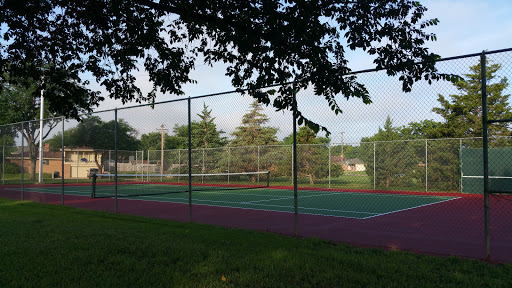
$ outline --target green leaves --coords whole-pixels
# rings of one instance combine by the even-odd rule
[[[463,75],[466,77],[454,76],[445,78],[453,83],[460,93],[452,95],[451,94],[447,100],[443,95],[439,95],[438,100],[441,107],[436,107],[432,110],[443,117],[446,122],[445,128],[449,133],[448,137],[481,137],[483,132],[482,124],[481,63],[476,64],[476,65],[469,67],[470,73]],[[488,115],[489,119],[512,119],[512,108],[508,100],[511,95],[505,94],[508,84],[508,79],[505,77],[496,77],[502,65],[486,63],[487,67],[487,73]],[[488,125],[489,136],[508,136],[512,135],[511,130],[507,127],[496,125]]]
[[[140,0],[40,1],[30,0],[21,5],[15,1],[3,1],[0,11],[0,24],[7,28],[1,32],[6,44],[0,47],[0,72],[8,72],[16,77],[49,78],[53,86],[61,88],[47,94],[52,112],[76,118],[80,112],[89,111],[104,99],[97,92],[86,89],[86,83],[77,76],[90,75],[108,92],[110,98],[120,99],[124,102],[153,102],[158,92],[183,95],[183,84],[196,82],[188,76],[200,58],[208,66],[220,61],[227,64],[226,75],[230,77],[235,88],[242,89],[265,105],[272,105],[278,110],[294,110],[287,85],[263,93],[260,89],[267,86],[297,81],[297,90],[312,87],[316,95],[325,99],[335,114],[341,113],[334,96],[341,93],[347,98],[359,98],[365,103],[371,103],[368,92],[354,77],[347,77],[351,71],[344,47],[374,55],[376,68],[386,69],[389,75],[400,75],[404,91],[410,91],[414,83],[425,77],[429,82],[448,76],[438,73],[434,65],[438,55],[428,53],[424,46],[427,41],[435,41],[435,35],[425,33],[422,29],[438,24],[438,18],[420,22],[426,10],[418,1],[403,0],[397,1],[314,2],[308,1],[242,1],[234,0],[160,1]],[[140,68],[149,76],[153,89],[145,94],[137,85],[136,76]],[[326,129],[298,114],[299,121],[316,131]],[[58,71],[66,71],[73,77],[76,88],[66,85],[67,77]],[[43,71],[42,67],[49,62],[55,70]],[[271,102],[271,95],[282,95]],[[60,101],[65,98],[71,101]]]
[[[231,146],[247,146],[264,145],[277,144],[277,137],[276,139],[277,128],[269,127],[265,126],[269,119],[265,114],[261,113],[263,109],[257,101],[254,101],[251,105],[251,110],[243,116],[241,125],[236,128],[235,132],[231,134],[236,137],[230,143]]]

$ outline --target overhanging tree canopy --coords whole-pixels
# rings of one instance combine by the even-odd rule
[[[252,0],[244,1],[188,0],[184,1],[118,0],[89,0],[85,1],[41,0],[18,1],[6,0],[1,2],[0,17],[1,35],[4,40],[0,46],[0,75],[6,72],[16,76],[42,79],[39,89],[45,89],[52,112],[77,118],[80,111],[89,110],[104,99],[97,92],[86,89],[87,83],[79,76],[90,75],[108,91],[109,97],[129,101],[154,101],[157,92],[183,94],[182,85],[194,81],[189,74],[199,58],[209,65],[219,62],[227,63],[226,75],[232,78],[233,87],[248,88],[248,92],[263,103],[270,104],[270,95],[276,91],[260,91],[260,87],[297,80],[297,89],[313,86],[316,95],[323,97],[334,112],[342,112],[334,97],[341,92],[345,98],[358,97],[366,103],[371,102],[368,92],[351,72],[346,57],[346,49],[361,50],[375,57],[375,68],[385,68],[389,75],[399,75],[404,91],[409,91],[414,82],[422,79],[433,80],[449,77],[436,71],[434,63],[438,56],[428,52],[424,46],[426,41],[435,40],[435,35],[425,32],[425,27],[438,24],[438,19],[422,20],[426,8],[416,1],[405,0],[393,1],[310,1]],[[278,110],[295,108],[290,87],[282,86],[272,104]],[[142,68],[147,72],[154,88],[145,95],[135,83],[135,73]],[[317,131],[319,126],[309,121],[299,112],[298,119]],[[51,92],[48,82],[57,90]],[[73,79],[72,83],[63,79]]]

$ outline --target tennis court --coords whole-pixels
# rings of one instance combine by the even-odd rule
[[[366,219],[454,200],[460,197],[375,193],[351,192],[327,190],[298,190],[298,213],[304,214],[362,219]],[[294,197],[292,189],[280,189],[260,187],[241,187],[225,185],[200,185],[193,186],[192,197],[192,204],[210,206],[293,213],[294,209]],[[117,196],[121,198],[143,201],[152,201],[178,203],[189,203],[188,185],[181,183],[121,183],[118,186]],[[91,198],[92,186],[65,186],[65,195],[77,195]],[[95,198],[106,198],[115,196],[115,186],[110,184],[96,186]],[[24,191],[29,192],[62,194],[62,187],[26,187]]]

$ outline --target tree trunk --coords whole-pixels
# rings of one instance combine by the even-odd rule
[[[102,164],[98,162],[98,151],[96,150],[94,150],[94,160],[96,165],[98,169],[98,173],[101,174],[103,173],[103,166]],[[103,152],[102,155],[104,154]],[[102,159],[103,161],[103,156]]]
[[[36,173],[37,158],[38,158],[36,146],[31,142],[29,142],[29,148],[30,154],[29,152],[30,164],[30,179],[31,181],[35,181],[36,179],[35,175]]]
[[[311,185],[315,184],[314,183],[313,175],[312,174],[308,174],[309,180]]]

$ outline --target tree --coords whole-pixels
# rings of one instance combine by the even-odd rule
[[[400,137],[404,139],[430,139],[445,138],[450,136],[446,134],[445,128],[443,123],[432,120],[423,120],[419,122],[412,122],[405,126],[402,126],[399,130]]]
[[[4,74],[4,79],[8,79],[10,83],[4,82],[0,82],[0,120],[1,124],[24,122],[23,129],[21,125],[16,125],[16,130],[21,133],[26,142],[29,152],[30,168],[30,180],[35,180],[37,159],[39,155],[39,149],[38,144],[39,134],[44,133],[41,138],[46,139],[52,130],[60,122],[60,118],[53,118],[43,121],[43,127],[40,127],[40,122],[32,120],[40,117],[40,102],[35,100],[41,96],[36,94],[37,90],[37,82],[31,78],[23,79],[10,79],[13,77]],[[44,105],[43,118],[47,118],[54,116],[50,111],[48,105]]]
[[[369,177],[375,178],[377,186],[388,188],[392,186],[400,186],[411,185],[415,175],[415,171],[420,163],[415,155],[415,147],[414,143],[407,141],[397,141],[402,139],[400,135],[400,128],[393,127],[391,118],[388,116],[382,128],[380,128],[376,134],[370,137],[365,137],[361,139],[361,155],[365,164],[365,170]],[[376,173],[374,176],[374,168]]]
[[[0,128],[0,156],[0,160],[3,165],[0,165],[0,175],[5,172],[9,170],[9,163],[5,163],[5,156],[11,154],[15,149],[15,143],[16,129],[15,125],[2,125]],[[5,171],[3,171],[4,167],[6,167]],[[14,167],[18,168],[17,166]]]
[[[454,84],[461,93],[452,95],[447,99],[442,95],[437,96],[441,107],[433,108],[433,112],[437,113],[444,118],[444,134],[450,137],[482,137],[482,105],[481,82],[481,63],[470,67],[471,74],[465,74],[465,79],[462,79]],[[503,94],[508,86],[508,79],[505,77],[499,77],[495,74],[501,69],[501,64],[487,64],[486,72],[487,82],[487,93],[488,119],[512,119],[512,109],[508,101],[510,94]],[[508,123],[501,124],[488,125],[489,136],[511,136],[512,132]]]
[[[267,116],[261,112],[263,109],[261,105],[258,101],[254,101],[250,106],[252,108],[248,113],[243,116],[241,125],[237,127],[232,134],[235,138],[230,143],[231,146],[249,146],[278,144],[276,135],[277,131],[277,128],[263,126],[270,120]]]
[[[256,99],[250,106],[249,112],[243,115],[241,123],[231,135],[235,137],[230,141],[230,147],[228,153],[230,164],[230,171],[241,172],[251,172],[258,171],[258,159],[262,162],[266,162],[267,153],[260,153],[260,146],[262,146],[278,144],[276,134],[278,130],[276,128],[265,126],[269,119],[263,112],[262,114],[263,109],[260,103]],[[257,178],[253,177],[253,180]]]
[[[215,118],[211,116],[212,110],[208,110],[208,107],[205,103],[201,114],[196,114],[202,119],[198,122],[194,122],[192,133],[192,137],[193,147],[198,148],[212,148],[225,146],[228,142],[226,137],[222,137],[219,135],[224,134],[225,131],[217,130],[216,125],[214,122]]]
[[[109,150],[115,150],[115,120],[105,122],[96,116],[90,116],[82,120],[76,127],[69,129],[64,132],[65,145],[68,147],[89,147],[94,149],[94,159],[99,171],[103,171],[103,163],[100,162],[98,156],[101,155],[101,159],[106,159]],[[122,150],[135,151],[141,143],[137,138],[137,131],[122,119],[119,119],[117,128],[118,134],[118,150]],[[55,136],[48,140],[50,146],[62,148],[61,141],[63,133],[59,132]]]
[[[401,139],[414,140],[409,142],[413,154],[404,157],[416,158],[416,162],[425,165],[425,169],[427,169],[429,190],[450,191],[454,191],[458,189],[459,183],[459,153],[460,143],[459,139],[445,139],[451,136],[446,128],[446,124],[432,120],[423,120],[419,122],[412,122],[398,130]],[[409,175],[415,178],[417,183],[425,183],[425,178],[426,174],[424,169],[415,169],[416,173]]]
[[[343,147],[343,157],[346,159],[359,158],[359,156],[360,146],[353,146],[348,144],[344,144]],[[334,145],[336,146],[332,146],[331,151],[332,155],[335,156],[340,156],[341,154],[341,145]]]
[[[196,64],[196,59],[202,59],[207,66],[221,61],[227,64],[226,75],[230,77],[235,88],[248,88],[248,93],[264,104],[271,104],[270,95],[278,93],[272,104],[278,110],[296,108],[289,85],[264,91],[260,87],[296,80],[297,89],[314,88],[315,94],[323,98],[335,113],[342,112],[334,97],[341,92],[347,98],[356,97],[367,103],[371,102],[368,91],[350,72],[349,63],[345,56],[346,49],[361,51],[375,57],[375,67],[386,69],[388,75],[399,76],[404,91],[409,91],[415,81],[423,80],[451,79],[450,75],[438,73],[434,65],[439,56],[427,51],[426,42],[436,40],[436,35],[424,31],[428,26],[437,25],[438,19],[422,20],[426,8],[416,1],[409,0],[389,1],[374,0],[364,1],[289,1],[271,0],[262,2],[257,0],[244,1],[232,0],[219,2],[215,0],[185,1],[119,0],[64,1],[23,1],[5,0],[0,3],[0,35],[4,41],[0,48],[0,72],[6,71],[22,78],[44,79],[38,90],[47,89],[50,82],[67,97],[49,94],[50,112],[77,118],[80,109],[89,109],[104,99],[97,92],[84,89],[86,82],[79,78],[83,74],[91,75],[109,93],[109,97],[129,101],[154,101],[157,92],[183,95],[183,84],[194,82],[189,74]],[[135,75],[142,68],[149,74],[153,89],[145,95],[137,85]],[[320,127],[297,112],[298,119],[317,131]],[[64,79],[73,79],[77,89],[74,94]]]
[[[204,104],[204,108],[200,114],[197,114],[201,121],[191,121],[191,136],[192,148],[213,148],[225,146],[228,142],[226,138],[220,136],[226,132],[217,129],[215,122],[214,124],[215,117],[211,117],[212,110],[208,110],[208,106]],[[179,148],[188,148],[188,125],[178,125],[176,124],[173,129],[173,132],[177,140],[176,141],[180,143]]]
[[[136,149],[144,151],[149,150],[161,150],[161,132],[152,132],[150,133],[141,135],[140,146]],[[181,139],[175,136],[171,136],[165,133],[164,138],[164,149],[176,149],[182,147]]]
[[[323,137],[318,137],[316,132],[308,127],[304,126],[299,128],[297,135],[297,152],[298,170],[297,172],[299,176],[305,175],[308,177],[310,185],[314,184],[315,179],[324,178],[329,175],[329,147],[330,139]],[[335,164],[331,166],[331,175],[337,176],[341,174],[342,170],[340,165]],[[288,161],[284,161],[281,165],[283,171],[287,171],[292,172],[287,167],[291,166],[292,158],[287,158]],[[289,145],[293,144],[293,133],[283,139],[283,143]]]

